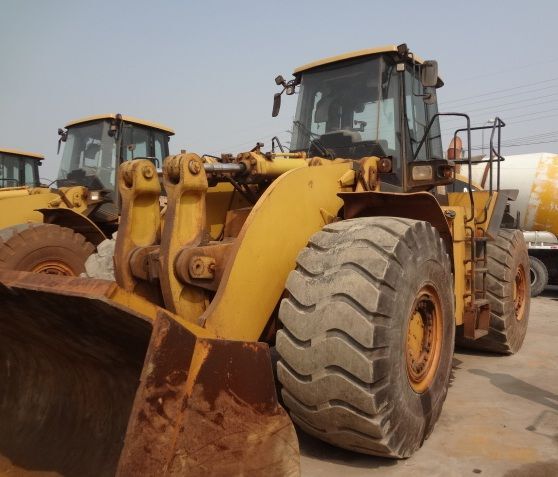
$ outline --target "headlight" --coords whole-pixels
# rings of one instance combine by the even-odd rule
[[[433,170],[431,165],[422,165],[413,167],[412,172],[412,178],[414,181],[418,181],[433,180]]]

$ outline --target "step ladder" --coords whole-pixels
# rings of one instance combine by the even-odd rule
[[[490,306],[488,301],[486,288],[487,284],[486,276],[488,272],[487,241],[491,239],[485,234],[484,229],[477,227],[478,223],[474,219],[475,227],[466,226],[470,233],[469,241],[470,251],[470,258],[465,260],[465,265],[469,264],[470,268],[467,274],[467,280],[469,285],[464,295],[465,303],[464,315],[463,319],[464,325],[464,338],[475,340],[487,335],[490,323]]]

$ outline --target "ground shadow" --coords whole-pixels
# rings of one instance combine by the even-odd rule
[[[461,365],[464,363],[454,355],[452,359],[452,366],[450,372],[449,384],[447,385],[451,388],[455,379],[455,373],[457,370],[461,370]]]
[[[540,405],[548,407],[551,409],[558,411],[558,395],[531,384],[505,373],[493,373],[480,369],[471,369],[467,372],[480,376],[486,377],[490,383],[510,395],[516,395],[529,400]]]
[[[551,460],[547,461],[525,464],[520,466],[505,473],[503,477],[554,477],[558,475],[558,460]]]
[[[526,427],[526,431],[527,430],[534,433],[551,439],[554,443],[558,445],[558,413],[550,410],[543,410],[537,417],[532,424]]]
[[[488,358],[495,358],[500,359],[505,358],[512,355],[487,351],[468,348],[462,347],[456,344],[454,353],[459,355],[474,356],[480,356]]]
[[[558,286],[549,286],[539,295],[543,297],[549,298],[555,301],[558,301]]]
[[[301,455],[303,456],[354,467],[371,469],[389,467],[396,465],[398,461],[394,459],[390,459],[362,454],[339,448],[324,442],[307,434],[296,426]]]

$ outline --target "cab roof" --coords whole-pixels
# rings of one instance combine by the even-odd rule
[[[44,160],[44,155],[36,153],[23,151],[21,150],[9,148],[0,147],[0,153],[2,153],[21,156],[27,157],[39,160]]]
[[[293,74],[296,75],[321,66],[355,58],[385,53],[397,53],[398,50],[396,45],[390,44],[392,45],[386,45],[373,48],[363,49],[328,57],[305,64],[295,69]],[[413,53],[414,60],[419,64],[423,64],[424,60],[417,55]]]
[[[123,121],[126,122],[148,127],[149,128],[157,129],[166,133],[170,135],[174,135],[175,133],[173,129],[161,124],[141,119],[126,115],[121,115]],[[66,124],[66,128],[94,121],[108,119],[116,119],[117,114],[113,113],[109,113],[107,114],[103,114],[90,116],[72,121]]]

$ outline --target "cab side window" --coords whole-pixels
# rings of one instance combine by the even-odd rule
[[[427,116],[426,105],[421,95],[423,94],[423,88],[419,80],[414,77],[411,66],[406,68],[405,75],[405,108],[408,125],[411,149],[414,155],[424,135],[427,125]],[[426,144],[421,147],[417,160],[428,160],[427,146]]]

